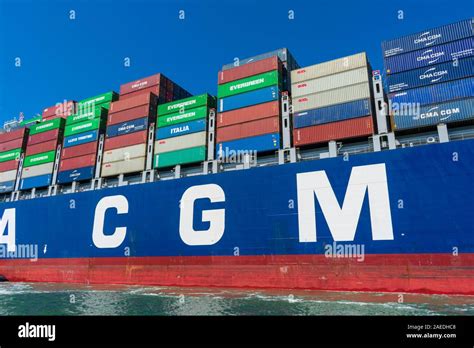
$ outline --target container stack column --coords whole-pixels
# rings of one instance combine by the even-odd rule
[[[28,129],[22,128],[0,134],[0,193],[3,194],[16,191],[19,180],[19,174],[21,174],[24,152],[28,135]],[[13,201],[13,194],[12,199]]]

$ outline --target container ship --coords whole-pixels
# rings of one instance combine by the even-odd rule
[[[474,18],[383,42],[384,71],[373,70],[364,52],[302,67],[286,47],[224,65],[217,75],[217,97],[204,92],[192,96],[185,88],[161,73],[121,85],[118,93],[110,91],[78,101],[68,99],[46,109],[34,119],[9,122],[0,136],[0,276],[6,281],[160,285],[169,286],[235,287],[474,294]]]

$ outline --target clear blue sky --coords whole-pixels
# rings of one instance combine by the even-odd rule
[[[302,67],[362,51],[366,51],[374,69],[382,69],[381,41],[467,18],[473,15],[473,0],[399,0],[395,1],[373,0],[290,1],[270,0],[196,0],[190,1],[152,0],[99,0],[95,1],[25,0],[0,0],[0,125],[22,111],[28,119],[45,108],[65,99],[81,99],[112,90],[118,91],[120,84],[155,73],[162,72],[194,94],[216,93],[217,73],[222,65],[233,61],[234,57],[247,57],[282,47],[288,47]],[[124,57],[131,57],[131,67],[124,67]],[[178,10],[185,10],[185,20],[178,19]],[[69,10],[75,10],[76,20],[69,20]],[[295,20],[288,20],[288,10],[294,10]],[[15,57],[21,58],[21,67],[15,67]],[[404,20],[397,19],[399,9],[404,12]]]

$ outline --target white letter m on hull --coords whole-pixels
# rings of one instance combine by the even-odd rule
[[[300,242],[317,242],[316,223],[315,196],[316,196],[334,241],[353,241],[355,236],[366,192],[368,192],[368,196],[372,234],[373,240],[394,240],[386,171],[385,163],[353,167],[351,173],[343,203],[341,209],[325,171],[319,171],[297,174],[298,217]]]

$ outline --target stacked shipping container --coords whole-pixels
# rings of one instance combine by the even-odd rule
[[[118,95],[114,92],[109,92],[80,101],[77,108],[79,112],[66,118],[63,147],[61,155],[61,161],[57,180],[58,184],[64,184],[76,181],[91,180],[94,176],[96,167],[96,163],[99,139],[103,133],[107,119],[107,115],[110,104],[118,99]]]
[[[206,159],[207,151],[207,144],[208,116],[211,108],[215,108],[216,98],[207,94],[191,97],[164,104],[158,106],[157,130],[156,135],[154,168],[160,168],[182,164],[201,162]]]
[[[216,139],[218,157],[225,157],[233,151],[249,151],[266,152],[280,149],[280,98],[282,89],[283,71],[283,65],[277,55],[229,69],[220,71],[218,75],[218,109]]]
[[[158,103],[164,103],[190,96],[191,95],[160,73],[146,78],[121,85],[119,101],[113,102],[110,107],[107,125],[102,171],[102,176],[112,176],[143,171],[145,169],[148,142],[154,139],[148,139],[148,129],[156,116]]]
[[[463,121],[474,118],[473,98],[474,94],[474,18],[466,20],[382,43],[387,79],[387,87],[392,114],[392,128],[397,131],[436,125],[436,124]]]
[[[42,116],[42,120],[45,121],[60,117],[61,118],[65,118],[75,113],[76,111],[76,102],[74,101],[65,101],[62,103],[57,103],[56,105],[43,109]]]
[[[28,134],[28,129],[22,128],[7,132],[0,134],[0,193],[10,192],[14,190],[17,176],[18,168],[20,161],[20,156],[24,151]]]
[[[30,127],[29,136],[27,144],[20,186],[21,190],[48,186],[52,184],[52,178],[56,157],[57,148],[61,143],[63,135],[65,121],[63,118],[57,117],[37,124]]]
[[[301,146],[336,140],[340,140],[372,135],[374,131],[374,127],[372,113],[373,107],[370,77],[371,69],[365,53],[360,53],[354,55],[291,71],[291,82],[293,121],[293,138],[295,146]]]

